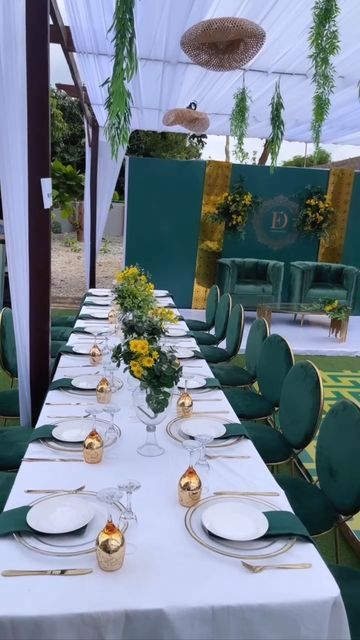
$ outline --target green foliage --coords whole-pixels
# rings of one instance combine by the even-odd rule
[[[271,167],[270,171],[273,172],[276,166],[279,153],[284,134],[285,125],[283,118],[284,105],[280,90],[280,81],[278,80],[275,86],[275,90],[270,104],[271,108],[271,112],[270,119],[272,131],[269,140],[269,144],[271,160]]]
[[[335,228],[336,218],[336,213],[324,191],[319,187],[307,186],[303,193],[298,196],[299,205],[300,205],[296,226],[300,233],[306,236],[313,236],[319,238],[324,237],[330,239]]]
[[[84,176],[77,171],[73,166],[69,165],[65,166],[59,160],[55,160],[52,164],[52,179],[53,189],[52,193],[53,199],[53,206],[60,209],[61,218],[69,220],[76,228],[77,224],[77,211],[75,203],[83,200],[84,192]]]
[[[70,236],[66,236],[64,240],[64,246],[65,246],[70,248],[71,252],[77,253],[81,252],[81,247],[75,237]]]
[[[312,134],[315,147],[315,157],[319,147],[321,136],[322,127],[324,122],[328,116],[331,104],[330,98],[335,86],[335,69],[332,59],[340,50],[340,41],[337,20],[340,11],[337,0],[316,0],[313,9],[313,23],[309,35],[309,43],[311,52],[309,57],[311,61],[313,70],[313,75],[312,80],[315,87],[313,101]]]
[[[201,144],[196,140],[185,134],[169,132],[161,132],[134,130],[130,136],[127,154],[131,156],[183,159],[199,159],[201,156]]]
[[[104,84],[108,85],[108,94],[105,104],[108,114],[105,129],[106,134],[111,146],[113,157],[117,157],[119,148],[127,144],[130,132],[132,96],[127,84],[135,74],[137,70],[136,39],[134,19],[134,6],[135,0],[116,0],[112,24],[109,31],[114,30],[112,41],[115,49],[113,70],[112,77],[107,79]]]
[[[51,229],[52,233],[57,234],[61,234],[62,230],[61,225],[59,221],[55,219],[54,218],[51,222]]]
[[[83,117],[79,101],[78,99],[70,97],[63,91],[51,88],[50,93],[51,123],[51,157],[52,161],[59,160],[65,165],[71,164],[82,173],[85,168],[85,137]]]
[[[331,153],[320,147],[317,154],[311,154],[307,156],[296,155],[292,158],[282,163],[282,166],[307,167],[312,167],[318,165],[326,164],[331,162]]]
[[[152,315],[146,316],[134,313],[131,318],[124,319],[122,325],[122,329],[125,339],[134,338],[144,338],[151,342],[158,341],[165,333],[164,323],[159,318],[151,316]]]
[[[207,220],[214,223],[225,223],[225,229],[233,233],[239,233],[244,237],[244,231],[249,215],[257,209],[260,203],[260,199],[244,189],[243,181],[241,179],[230,193],[226,193],[222,201],[218,204],[214,213],[208,215]]]
[[[346,305],[342,305],[339,300],[333,299],[323,299],[319,301],[317,306],[324,310],[327,315],[332,319],[339,320],[348,320],[351,310],[351,308]]]
[[[249,92],[244,83],[242,88],[237,91],[234,96],[234,104],[230,120],[230,134],[235,137],[236,141],[235,152],[236,158],[241,162],[245,162],[249,155],[245,152],[244,143],[248,127],[250,103],[251,99]]]
[[[101,253],[104,255],[110,253],[110,249],[111,243],[110,239],[106,237],[105,236],[102,240],[102,245],[100,249],[100,253]]]

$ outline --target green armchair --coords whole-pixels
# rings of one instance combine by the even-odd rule
[[[217,283],[220,289],[221,294],[229,292],[233,300],[233,304],[239,304],[248,309],[255,309],[259,302],[280,302],[282,289],[284,270],[284,263],[276,261],[254,259],[226,258],[218,259]]]
[[[292,262],[290,265],[290,302],[299,303],[311,303],[316,302],[320,299],[337,299],[343,304],[354,307],[359,270],[354,267],[341,264],[306,262]]]

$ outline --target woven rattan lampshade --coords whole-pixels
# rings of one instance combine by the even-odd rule
[[[175,108],[164,113],[162,123],[167,126],[174,126],[179,125],[194,133],[200,134],[204,132],[209,128],[210,122],[207,114],[190,108]]]
[[[202,67],[215,71],[228,71],[241,68],[245,65],[259,52],[265,41],[266,35],[264,30],[258,25],[250,20],[233,17],[224,17],[205,20],[198,23],[189,28],[183,35],[180,42],[181,47],[185,53],[193,62]]]

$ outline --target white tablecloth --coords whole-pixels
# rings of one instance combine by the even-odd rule
[[[187,452],[166,434],[164,424],[157,428],[159,443],[167,450],[162,457],[146,458],[138,455],[135,448],[145,440],[145,426],[136,419],[130,393],[125,386],[117,395],[123,409],[116,419],[122,430],[122,436],[115,446],[106,449],[103,462],[97,466],[80,463],[22,463],[6,508],[29,504],[34,497],[24,493],[25,488],[72,488],[85,484],[87,490],[98,490],[130,477],[141,481],[141,489],[133,495],[133,505],[138,517],[138,524],[131,523],[126,538],[136,549],[126,556],[122,570],[112,573],[101,572],[94,554],[67,559],[51,558],[27,550],[10,537],[0,539],[1,569],[92,567],[95,573],[78,577],[39,577],[1,578],[0,619],[0,638],[17,640],[38,638],[43,640],[84,639],[164,640],[201,639],[312,639],[345,640],[350,637],[345,610],[338,587],[313,544],[300,541],[284,555],[274,558],[274,562],[310,562],[313,566],[310,570],[274,571],[252,574],[242,567],[240,560],[219,555],[202,547],[191,538],[184,526],[185,509],[178,504],[177,483],[188,463]],[[211,460],[211,490],[253,490],[280,491],[280,496],[269,499],[280,508],[289,510],[289,503],[249,440],[244,439],[231,448],[231,454],[252,456],[243,460]],[[51,422],[52,416],[83,415],[85,406],[44,406],[37,425]],[[78,356],[62,356],[56,377],[92,372],[88,367],[82,371]],[[222,402],[200,402],[196,409],[228,410],[227,418],[237,420],[221,391],[213,391],[202,398],[222,398]],[[58,457],[56,453],[36,442],[30,445],[27,456]],[[51,391],[46,398],[52,402],[74,402],[82,398],[59,391]],[[84,340],[75,334],[70,343]],[[210,372],[204,361],[198,361],[206,372]],[[85,356],[80,362],[89,364]]]

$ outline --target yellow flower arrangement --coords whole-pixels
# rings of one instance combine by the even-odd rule
[[[172,309],[168,309],[164,307],[156,307],[150,311],[150,316],[158,319],[162,322],[177,323],[178,321],[178,317],[174,312]]]
[[[323,192],[320,188],[308,187],[304,195],[299,197],[300,209],[296,225],[298,230],[304,235],[310,236],[312,235],[319,238],[326,236],[329,237],[335,226],[335,222],[336,214],[329,198]]]
[[[341,304],[339,300],[335,299],[326,299],[324,300],[319,300],[317,307],[321,309],[332,319],[339,320],[343,320],[348,319],[351,309],[346,305]]]
[[[260,200],[245,189],[241,180],[230,193],[225,193],[221,202],[217,206],[214,213],[209,214],[208,218],[210,222],[217,223],[225,223],[225,228],[231,232],[244,234],[244,229],[249,215],[260,205]]]

